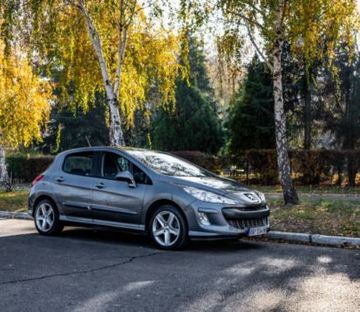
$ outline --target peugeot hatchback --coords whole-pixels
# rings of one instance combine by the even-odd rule
[[[46,171],[34,179],[29,197],[29,213],[34,219],[38,232],[43,235],[54,235],[60,233],[66,224],[101,226],[138,231],[148,233],[155,244],[162,249],[178,249],[184,247],[190,238],[236,238],[244,236],[264,235],[269,229],[269,208],[262,193],[249,189],[234,181],[220,177],[183,159],[164,152],[134,148],[89,147],[75,149],[60,153]]]

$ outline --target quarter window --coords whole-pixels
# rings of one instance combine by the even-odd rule
[[[85,153],[80,153],[72,154],[66,157],[63,166],[63,171],[72,174],[82,175],[85,176],[89,176],[93,175],[94,171],[94,167],[95,157],[94,153],[91,153],[87,152]]]

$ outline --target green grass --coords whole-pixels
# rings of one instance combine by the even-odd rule
[[[271,213],[270,220],[272,230],[295,232],[302,232],[316,234],[350,236],[360,237],[360,201],[353,201],[341,199],[337,200],[327,200],[322,199],[318,200],[303,200],[299,205],[293,206],[284,206],[282,200],[270,200]]]
[[[28,192],[27,190],[16,190],[18,191],[7,192],[3,192],[5,191],[0,192],[0,210],[12,211],[16,212],[25,211],[27,210],[27,206]]]

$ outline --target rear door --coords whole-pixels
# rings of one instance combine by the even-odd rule
[[[69,154],[65,156],[63,163],[58,175],[55,178],[56,188],[55,186],[57,200],[61,203],[65,216],[70,220],[82,222],[92,222],[91,203],[93,196],[93,190],[94,186],[97,181],[96,177],[97,165],[97,157],[96,153],[89,151]]]
[[[125,227],[139,229],[143,227],[139,223],[143,204],[144,194],[147,188],[151,187],[150,182],[145,174],[140,169],[136,167],[134,175],[134,170],[135,166],[126,158],[119,154],[111,152],[103,152],[101,156],[101,176],[97,179],[96,188],[94,192],[92,207],[94,222],[98,223],[102,221],[107,222],[125,223]],[[136,187],[129,187],[129,182],[116,180],[115,177],[120,171],[128,171],[133,173],[136,183]],[[117,225],[108,223],[110,225]]]

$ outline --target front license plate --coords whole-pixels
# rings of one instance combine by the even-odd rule
[[[263,227],[249,228],[248,234],[246,235],[251,236],[262,235],[267,233],[268,229],[266,226]]]

